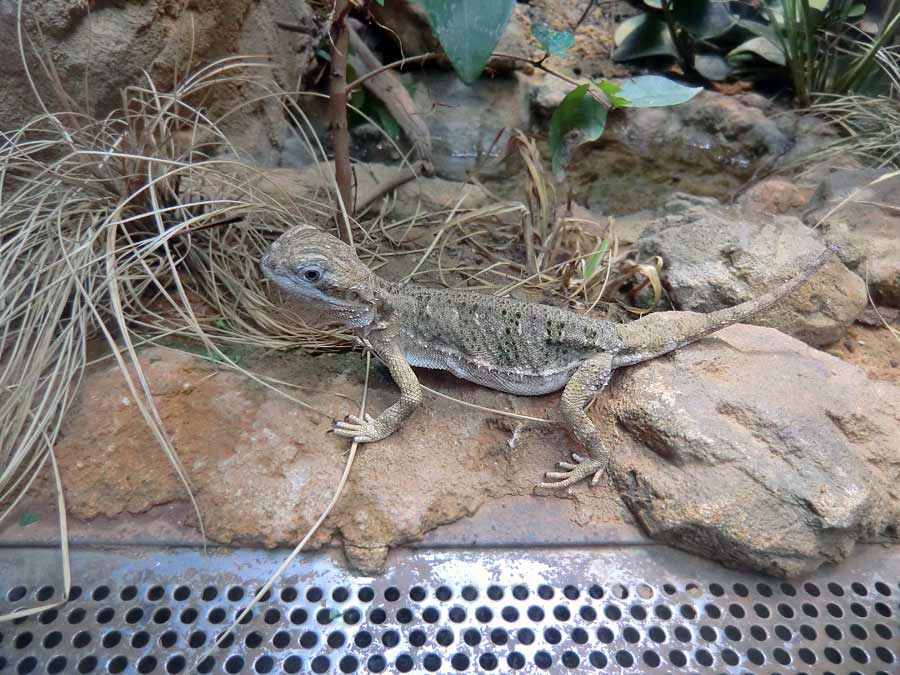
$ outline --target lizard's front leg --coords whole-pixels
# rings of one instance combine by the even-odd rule
[[[404,355],[396,344],[375,344],[377,353],[387,366],[393,379],[400,389],[400,399],[375,418],[367,414],[364,419],[351,415],[344,421],[337,421],[334,430],[336,434],[352,438],[357,443],[367,443],[382,440],[398,429],[404,420],[412,414],[422,401],[422,389],[414,372],[406,360]]]
[[[560,403],[560,409],[569,427],[588,453],[586,457],[576,453],[572,455],[575,463],[561,462],[557,465],[563,470],[545,473],[547,480],[537,485],[542,488],[566,488],[593,474],[591,485],[597,485],[609,462],[609,452],[603,445],[599,432],[584,410],[588,404],[608,383],[612,372],[612,358],[604,355],[585,362],[578,368],[564,388]]]

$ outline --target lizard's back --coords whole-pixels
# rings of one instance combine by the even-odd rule
[[[563,387],[580,364],[598,352],[616,352],[621,344],[613,323],[587,317],[551,306],[486,295],[475,292],[395,286],[391,289],[392,302],[401,320],[401,341],[407,360],[414,366],[447,370],[459,377],[494,389],[520,395],[537,395],[555,391]]]

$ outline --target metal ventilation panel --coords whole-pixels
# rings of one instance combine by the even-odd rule
[[[418,550],[397,554],[386,574],[376,578],[352,576],[328,554],[317,554],[292,567],[234,636],[196,667],[197,658],[230,622],[283,559],[283,551],[219,550],[206,557],[192,549],[132,548],[125,550],[77,550],[72,554],[77,596],[66,605],[17,622],[0,624],[0,673],[251,673],[454,672],[553,673],[577,672],[820,673],[899,673],[900,663],[900,555],[896,549],[866,547],[847,564],[792,583],[738,573],[661,546],[572,549]],[[58,553],[52,549],[0,548],[0,612],[60,599]]]

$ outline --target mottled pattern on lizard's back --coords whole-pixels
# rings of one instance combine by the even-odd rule
[[[600,352],[615,353],[620,348],[620,342],[613,324],[549,306],[465,291],[440,290],[411,286],[386,285],[391,305],[401,319],[401,339],[407,358],[412,365],[450,370],[460,377],[483,385],[517,394],[541,394],[561,388],[581,362]]]

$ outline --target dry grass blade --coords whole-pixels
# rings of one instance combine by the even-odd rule
[[[103,341],[123,372],[131,397],[192,497],[186,472],[163,425],[139,359],[138,345],[177,338],[201,344],[208,355],[231,367],[238,367],[228,352],[236,344],[273,348],[343,349],[351,344],[346,336],[305,326],[294,314],[271,302],[256,262],[271,241],[302,217],[315,220],[323,205],[302,198],[276,199],[260,186],[253,169],[239,160],[215,160],[210,155],[220,148],[235,151],[218,125],[198,105],[210,88],[236,81],[253,84],[255,70],[266,66],[251,59],[230,58],[204,67],[165,93],[151,83],[124,91],[124,108],[100,120],[71,112],[41,115],[22,128],[0,136],[0,452],[0,520],[8,516],[49,459],[57,485],[61,482],[52,452],[86,367],[89,342]],[[267,383],[299,405],[308,404]],[[274,95],[260,84],[263,96]],[[199,505],[194,503],[201,529]]]

